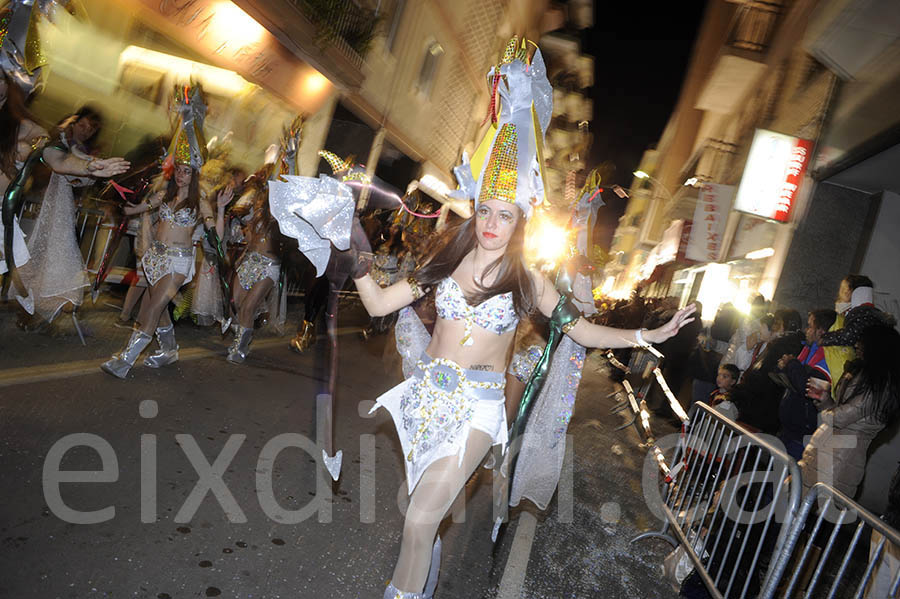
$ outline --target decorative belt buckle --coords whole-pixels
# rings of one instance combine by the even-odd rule
[[[460,383],[460,372],[449,364],[443,363],[438,363],[428,370],[428,378],[431,384],[442,392],[449,393],[453,393],[458,387]]]

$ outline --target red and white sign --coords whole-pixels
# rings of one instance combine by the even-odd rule
[[[704,262],[710,262],[717,261],[722,247],[724,230],[731,203],[735,190],[734,186],[711,183],[707,183],[701,188],[696,205],[689,239],[685,253],[686,259]]]
[[[734,209],[780,222],[787,222],[799,187],[811,156],[813,141],[803,139],[766,130],[758,129],[755,133],[749,155],[737,193]]]

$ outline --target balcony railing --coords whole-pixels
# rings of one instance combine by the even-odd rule
[[[777,19],[782,10],[782,4],[778,2],[771,2],[751,1],[741,6],[738,10],[735,23],[729,37],[728,45],[738,49],[756,52],[764,52],[768,47],[775,29]]]
[[[332,45],[341,51],[357,68],[361,68],[364,58],[376,35],[380,20],[375,11],[352,0],[291,0],[316,27],[316,36],[315,40],[318,45]]]
[[[709,138],[703,144],[691,157],[684,166],[680,175],[680,183],[684,183],[693,177],[698,183],[709,182],[720,182],[728,169],[737,149],[736,144],[722,140]]]

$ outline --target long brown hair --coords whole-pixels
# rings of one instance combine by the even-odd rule
[[[178,206],[170,206],[174,210],[179,210],[184,207],[190,208],[195,214],[199,214],[200,200],[199,174],[197,170],[192,168],[187,198]],[[178,188],[175,178],[174,172],[167,183],[165,192],[162,201],[167,204],[173,200],[177,195]]]
[[[521,318],[525,318],[537,308],[537,299],[533,279],[523,260],[525,229],[525,218],[520,218],[503,255],[487,266],[483,274],[483,278],[496,270],[497,274],[494,284],[489,287],[476,286],[477,291],[465,300],[471,305],[477,305],[494,296],[505,293],[512,293],[514,309]],[[415,278],[421,286],[432,286],[452,275],[462,261],[477,245],[474,216],[458,224],[450,226],[435,241],[424,265],[413,274]]]
[[[22,120],[32,120],[25,106],[25,96],[22,90],[12,80],[7,73],[1,72],[7,86],[7,97],[5,103],[0,109],[0,171],[10,179],[15,178],[17,170],[15,166],[19,128]]]

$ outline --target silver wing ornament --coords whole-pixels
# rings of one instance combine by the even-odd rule
[[[277,221],[282,234],[297,240],[300,250],[316,268],[317,277],[324,275],[333,247],[341,251],[349,249],[351,225],[355,209],[355,202],[351,187],[323,174],[317,178],[298,176],[282,175],[280,179],[269,180],[269,203],[271,214]]]

